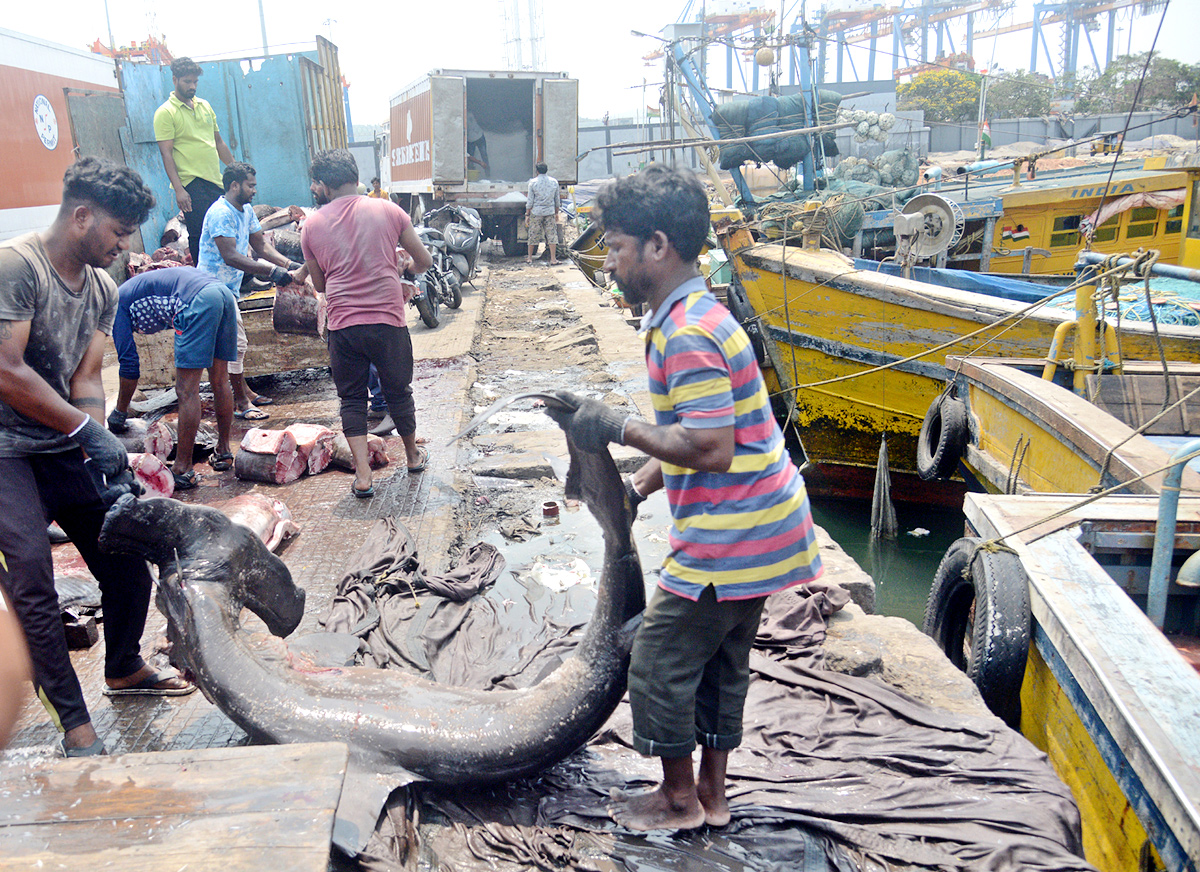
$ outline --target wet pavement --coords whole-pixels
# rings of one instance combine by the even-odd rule
[[[425,472],[408,474],[403,445],[396,435],[386,438],[390,465],[375,471],[375,497],[365,501],[349,493],[354,474],[333,468],[284,486],[238,481],[232,471],[214,472],[206,462],[195,465],[203,480],[195,490],[178,493],[178,498],[189,503],[214,504],[254,490],[285,502],[302,531],[285,544],[279,554],[308,595],[306,613],[298,633],[321,631],[318,621],[326,612],[346,559],[361,542],[377,518],[398,516],[416,538],[422,560],[433,569],[443,568],[462,542],[456,522],[465,475],[458,462],[461,446],[447,443],[473,413],[465,400],[473,379],[474,361],[470,354],[483,307],[488,275],[486,268],[473,289],[467,286],[460,310],[443,310],[439,327],[430,331],[409,307],[415,361],[414,387],[419,436],[426,437],[430,458]],[[130,697],[112,700],[103,695],[104,635],[92,648],[71,653],[96,730],[111,753],[193,749],[248,744],[248,737],[198,692],[183,698]],[[252,423],[274,430],[298,422],[322,424],[340,431],[337,394],[327,370],[307,370],[278,375],[249,377],[253,389],[274,399],[268,421]],[[9,741],[9,748],[54,751],[60,737],[40,703],[31,695]],[[160,651],[166,621],[152,605],[143,639],[143,656],[156,666],[166,666],[166,655]],[[70,544],[53,548],[59,574],[82,563]],[[234,449],[251,423],[235,420],[232,441]]]

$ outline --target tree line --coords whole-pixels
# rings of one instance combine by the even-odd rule
[[[1136,110],[1174,111],[1187,104],[1200,89],[1200,63],[1186,64],[1157,54],[1149,63],[1139,96],[1138,89],[1148,53],[1117,58],[1101,74],[1092,69],[1056,79],[1022,70],[989,77],[985,105],[987,118],[1039,117],[1049,115],[1054,101],[1074,100],[1069,114],[1086,115],[1128,111],[1136,99]],[[978,118],[983,74],[947,68],[926,71],[897,86],[898,110],[924,110],[926,120],[936,122],[975,122]]]

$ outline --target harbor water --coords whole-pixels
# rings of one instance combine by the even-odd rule
[[[953,542],[964,535],[965,518],[961,510],[897,503],[898,534],[896,540],[872,542],[870,534],[871,502],[830,499],[813,499],[812,503],[813,519],[874,579],[876,586],[876,612],[881,615],[904,617],[921,628],[929,591],[941,558]]]

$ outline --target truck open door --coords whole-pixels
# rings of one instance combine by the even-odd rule
[[[460,184],[466,180],[465,105],[465,81],[462,77],[430,76],[430,102],[432,139],[437,145],[432,154],[432,179],[434,184]]]
[[[546,79],[543,84],[544,158],[550,175],[563,184],[573,184],[577,181],[578,129],[578,81],[571,79]]]

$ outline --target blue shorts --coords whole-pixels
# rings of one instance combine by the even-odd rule
[[[201,289],[190,303],[176,314],[174,320],[175,337],[174,346],[175,367],[181,369],[204,369],[212,366],[214,359],[232,361],[237,359],[237,302],[232,292],[222,283],[214,282]]]

